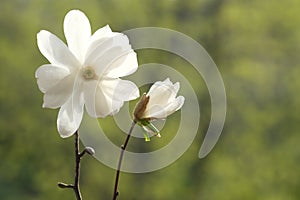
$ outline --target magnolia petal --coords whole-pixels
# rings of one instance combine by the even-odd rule
[[[78,62],[74,56],[65,44],[58,38],[53,34],[47,31],[43,30],[37,34],[37,43],[40,51],[48,60],[51,64],[58,66],[64,66],[71,70],[72,69],[80,66]]]
[[[159,92],[155,90],[158,90],[156,89],[161,87],[164,88],[173,88],[173,85],[169,78],[168,78],[163,81],[158,81],[153,84],[150,89],[148,93],[150,95],[152,95],[152,93],[157,93]],[[176,93],[179,91],[174,90],[175,93],[176,91]]]
[[[94,118],[103,117],[103,118],[110,114],[114,112],[111,103],[107,102],[108,100],[104,94],[101,87],[99,86],[99,82],[95,81],[90,81],[86,83],[85,84],[84,95],[85,107],[89,115]]]
[[[139,97],[139,90],[137,86],[132,82],[127,80],[117,79],[108,79],[100,82],[101,86],[102,87],[105,94],[105,95],[111,99],[118,101],[129,101],[135,99]]]
[[[137,70],[138,66],[137,56],[135,52],[132,50],[131,52],[122,56],[121,56],[114,61],[109,67],[106,71],[107,71],[106,77],[107,76],[112,78],[116,78],[125,76],[129,75],[133,73]]]
[[[183,96],[178,96],[177,98],[165,107],[165,111],[167,115],[168,116],[172,114],[178,110],[183,106],[185,99]]]
[[[169,100],[168,102],[173,101],[175,99],[180,87],[180,83],[178,82],[177,82],[174,84],[173,85],[170,81],[171,84],[168,84],[169,89],[170,93]],[[170,79],[165,79],[168,80]]]
[[[166,81],[170,79],[165,79],[167,80],[163,82],[159,81],[154,83],[147,94],[147,96],[150,96],[149,104],[147,105],[151,106],[156,105],[164,106],[169,103],[172,99],[174,99],[177,93],[177,91],[173,88],[173,84],[171,82],[169,83]]]
[[[180,109],[183,105],[185,100],[183,96],[179,96],[167,105],[164,107],[163,107],[160,105],[156,105],[152,107],[149,108],[148,112],[147,112],[145,117],[148,118],[160,119],[164,119],[168,116],[172,114],[176,111]]]
[[[40,90],[44,93],[48,90],[54,86],[60,81],[68,75],[70,74],[70,71],[66,68],[53,65],[49,64],[46,64],[41,66],[36,70],[35,75],[35,76],[37,79],[38,86]]]
[[[92,46],[96,44],[98,40],[101,40],[113,37],[117,35],[118,34],[120,33],[118,33],[112,32],[112,31],[109,26],[110,25],[107,25],[99,29],[91,36],[90,41],[90,45]]]
[[[99,117],[105,117],[117,113],[122,106],[124,101],[128,101],[136,98],[139,96],[139,92],[137,86],[131,82],[119,79],[112,79],[108,80],[102,80],[101,82],[93,81],[88,82],[85,87],[84,94],[86,109],[89,115],[96,118]]]
[[[170,97],[172,99],[174,99],[176,96],[180,88],[180,84],[181,83],[177,82],[171,86],[173,91],[174,91]]]
[[[106,49],[112,45],[112,40],[108,40],[108,39],[113,37],[119,34],[120,33],[113,33],[108,25],[106,25],[106,26],[99,29],[90,37],[90,39],[86,55],[86,59],[85,64],[89,63],[90,64],[94,61],[96,56],[101,54],[102,55],[105,50]],[[101,46],[102,44],[102,47],[98,47]],[[106,43],[103,42],[107,41],[106,42]]]
[[[169,115],[178,110],[181,109],[182,105],[183,106],[185,99],[183,96],[179,96],[170,104],[166,106],[168,107],[164,108],[167,110],[168,115]]]
[[[115,60],[121,56],[125,54],[121,47],[115,47],[108,49],[102,56],[97,59],[93,66],[95,66],[96,74],[99,76],[103,76],[106,72],[109,67],[110,64]]]
[[[66,14],[64,21],[64,31],[68,46],[72,53],[76,56],[78,60],[82,63],[84,62],[86,52],[88,44],[91,34],[91,30],[90,23],[88,19],[84,13],[78,10],[72,10]]]
[[[99,57],[103,56],[103,55],[107,50],[111,48],[113,44],[113,40],[105,38],[101,40],[99,40],[92,45],[92,46],[90,45],[87,51],[86,58],[84,65],[87,66],[94,66],[94,65],[96,61]]]
[[[96,73],[100,76],[109,68],[110,64],[111,64],[119,58],[131,52],[132,52],[131,46],[129,44],[128,37],[123,34],[118,33],[115,37],[105,39],[104,41],[98,41],[96,46],[92,48],[91,46],[88,50],[88,51],[85,63],[86,66],[94,66],[96,70]]]
[[[131,46],[129,45],[129,41],[127,36],[121,33],[113,33],[113,35],[109,34],[104,34],[106,35],[110,35],[107,37],[100,37],[96,39],[93,40],[94,37],[92,35],[91,39],[93,41],[89,46],[86,56],[86,60],[95,60],[101,56],[105,52],[109,49],[117,46],[122,47],[124,48],[122,49],[131,49]]]
[[[84,105],[83,98],[82,94],[79,91],[75,92],[71,98],[69,98],[67,102],[63,105],[62,106],[59,111],[57,121],[57,125],[58,131],[61,137],[64,138],[70,137],[72,135],[77,131],[81,123],[83,115],[83,111]]]
[[[106,38],[104,37],[109,37],[111,35],[112,31],[109,25],[107,25],[97,30],[91,37],[91,42],[95,41],[99,39]]]
[[[69,75],[64,78],[55,85],[50,88],[45,92],[43,100],[44,100],[43,107],[46,108],[51,108],[55,109],[61,106],[66,103],[66,102],[69,98],[71,95],[73,91],[74,80],[74,76],[73,75]]]

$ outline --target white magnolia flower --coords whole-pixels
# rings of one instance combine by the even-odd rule
[[[93,117],[104,117],[114,114],[119,111],[125,101],[135,99],[140,95],[137,87],[134,83],[118,78],[131,74],[136,71],[138,66],[136,54],[132,49],[128,39],[124,34],[112,32],[108,25],[91,34],[91,29],[89,21],[85,14],[78,10],[72,10],[65,15],[64,24],[64,31],[68,46],[65,45],[60,39],[50,32],[43,30],[37,34],[37,41],[39,49],[43,55],[47,58],[50,64],[45,64],[38,68],[35,74],[39,88],[44,94],[44,99],[43,107],[55,109],[60,107],[57,122],[58,131],[63,138],[71,136],[79,127],[82,119],[84,109],[84,105],[89,115]]]
[[[134,120],[139,123],[147,133],[153,134],[159,136],[159,131],[153,125],[150,121],[156,119],[164,119],[168,116],[172,114],[183,106],[185,98],[181,96],[176,97],[179,90],[180,86],[178,82],[174,84],[168,78],[162,82],[160,81],[154,83],[147,94],[143,94],[142,98],[137,105],[134,112]],[[149,140],[149,136],[148,138],[146,134],[144,139]]]

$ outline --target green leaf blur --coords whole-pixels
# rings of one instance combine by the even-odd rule
[[[64,40],[62,25],[65,14],[72,9],[79,9],[85,12],[91,21],[93,31],[107,24],[114,30],[120,32],[133,28],[148,26],[170,28],[188,35],[200,43],[208,52],[216,63],[223,77],[228,100],[228,109],[225,127],[220,139],[213,151],[203,160],[198,159],[198,153],[210,119],[210,99],[204,82],[194,81],[201,79],[190,65],[182,59],[164,52],[152,50],[137,51],[140,64],[151,62],[162,63],[171,66],[180,71],[190,80],[197,94],[201,109],[200,129],[194,142],[185,154],[173,164],[161,170],[145,174],[132,174],[122,173],[120,180],[120,199],[159,200],[189,199],[210,200],[254,199],[271,200],[298,200],[300,196],[300,186],[298,166],[300,165],[299,130],[300,88],[299,69],[300,57],[300,0],[279,1],[241,0],[96,0],[1,0],[0,7],[0,128],[0,200],[49,200],[58,199],[71,200],[75,199],[73,191],[57,188],[57,182],[73,182],[74,168],[73,138],[61,139],[56,129],[57,110],[42,109],[42,94],[38,89],[34,75],[35,70],[47,61],[39,52],[36,42],[36,34],[42,29],[49,30]],[[112,198],[115,171],[89,156],[85,156],[82,161],[81,188],[83,197],[87,200]],[[160,148],[170,141],[177,129],[180,114],[176,113],[168,119],[162,132],[162,138],[154,138],[147,143],[142,139],[131,139],[128,146],[129,150],[142,152]],[[120,146],[125,138],[111,118],[99,120],[111,140]]]

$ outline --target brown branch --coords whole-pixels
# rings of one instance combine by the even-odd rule
[[[62,188],[70,188],[74,190],[75,194],[77,200],[82,200],[82,196],[81,195],[79,183],[80,177],[80,165],[81,157],[85,154],[82,152],[83,153],[79,153],[79,135],[77,130],[74,134],[75,138],[75,171],[74,184],[67,184],[60,182],[58,184],[59,187]]]
[[[116,200],[119,194],[118,190],[119,176],[120,176],[121,164],[123,159],[124,153],[130,138],[131,134],[136,123],[136,121],[133,121],[131,125],[131,127],[125,141],[123,145],[121,145],[121,151],[118,164],[117,169],[115,183],[113,196],[113,200]]]
[[[75,158],[76,162],[75,169],[74,188],[73,187],[76,197],[77,200],[82,200],[80,189],[79,181],[80,179],[80,166],[81,156],[79,152],[79,135],[77,130],[75,133]]]

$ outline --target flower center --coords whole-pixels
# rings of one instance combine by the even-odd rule
[[[89,66],[85,67],[82,69],[82,75],[85,80],[89,80],[96,79],[96,74],[93,68]]]

